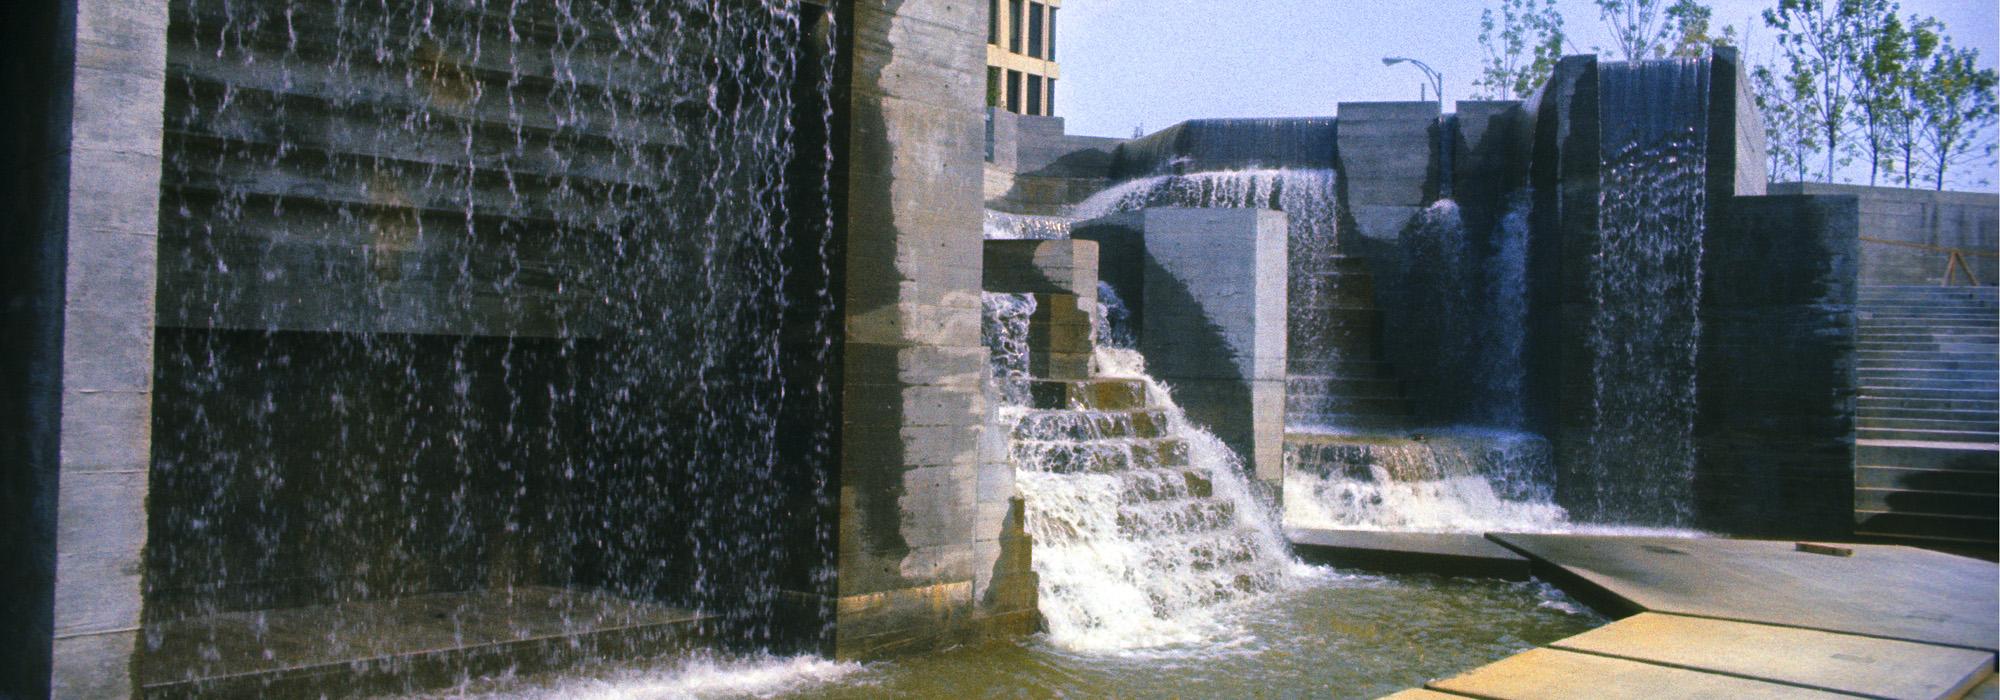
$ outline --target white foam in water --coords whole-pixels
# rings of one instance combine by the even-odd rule
[[[1307,568],[1292,561],[1268,507],[1253,496],[1239,460],[1214,436],[1187,421],[1164,386],[1146,376],[1139,353],[1125,349],[1098,349],[1099,376],[1138,379],[1147,383],[1151,406],[1167,413],[1166,436],[1188,444],[1187,466],[1138,466],[1109,473],[1062,473],[1035,459],[1036,450],[1016,450],[1017,486],[1027,504],[1026,529],[1035,540],[1034,567],[1041,580],[1040,609],[1048,625],[1048,641],[1068,651],[1130,653],[1191,644],[1210,646],[1246,634],[1223,614],[1232,607],[1288,585]],[[1160,500],[1135,499],[1133,494],[1186,487],[1185,471],[1201,474],[1212,484],[1212,497],[1185,496]],[[1138,440],[1078,440],[1052,447],[1131,449]]]
[[[728,657],[712,655],[700,655],[668,665],[646,668],[625,668],[601,674],[565,676],[545,685],[486,693],[439,694],[425,697],[490,698],[496,700],[668,700],[716,698],[769,697],[798,692],[837,682],[851,682],[868,667],[855,662],[838,662],[814,656],[768,656]]]

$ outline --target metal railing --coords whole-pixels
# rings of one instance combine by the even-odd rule
[[[1863,236],[1858,238],[1863,242],[1918,249],[1933,252],[1947,254],[1947,266],[1941,286],[1951,286],[1958,271],[1962,271],[1972,286],[1978,286],[1982,284],[1965,256],[1972,256],[1990,258],[2000,258],[2000,254],[1993,251],[1981,251],[1947,247],[1902,241],[1889,240]]]

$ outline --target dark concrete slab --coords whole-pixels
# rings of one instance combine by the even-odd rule
[[[1982,651],[1797,628],[1652,613],[1643,613],[1552,644],[1552,648],[1879,698],[1931,699],[1958,696],[1991,674],[1995,655]]]
[[[1490,577],[1511,580],[1527,580],[1532,573],[1528,559],[1477,534],[1392,532],[1348,530],[1292,529],[1286,532],[1299,556],[1308,561],[1340,567],[1390,573],[1428,573],[1445,575]]]
[[[1843,557],[1797,551],[1794,541],[1776,541],[1560,535],[1495,534],[1488,536],[1534,559],[1536,573],[1581,599],[1614,615],[1645,611],[1770,624],[1994,651],[2000,634],[2000,568],[1993,563],[1900,546],[1853,545],[1854,555]]]
[[[1457,676],[1427,684],[1430,689],[1490,700],[1517,700],[1567,698],[1598,700],[1652,700],[1665,697],[1694,698],[1730,698],[1736,700],[1854,697],[1837,693],[1608,657],[1549,649],[1534,649]]]
[[[137,662],[143,694],[150,698],[209,697],[317,698],[330,686],[354,693],[396,693],[451,684],[461,677],[559,668],[587,658],[627,658],[667,652],[701,642],[701,624],[708,618],[689,611],[587,591],[542,587],[516,587],[509,591],[493,590],[423,595],[384,600],[262,611],[232,612],[150,625],[142,639],[155,640]]]

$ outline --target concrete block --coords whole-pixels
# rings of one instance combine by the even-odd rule
[[[131,676],[132,658],[138,644],[138,631],[129,631],[61,637],[54,640],[54,660],[52,698],[120,698],[133,696],[135,688]]]
[[[1149,209],[1144,216],[1144,317],[1140,348],[1152,373],[1177,389],[1176,397],[1193,419],[1211,428],[1235,449],[1259,478],[1277,479],[1281,476],[1283,403],[1287,308],[1287,227],[1283,213],[1258,210]]]
[[[1987,652],[1794,628],[1645,613],[1551,644],[1556,649],[1614,657],[1870,697],[1891,698],[1935,698],[1956,696],[1990,673],[1994,655]]]
[[[1526,700],[1530,698],[1594,698],[1604,700],[1649,700],[1660,697],[1663,689],[1671,688],[1675,697],[1762,699],[1844,698],[1850,696],[1716,674],[1558,650],[1534,649],[1460,675],[1429,683],[1427,688],[1466,696],[1502,700]]]
[[[1477,534],[1387,532],[1344,530],[1287,530],[1287,536],[1300,556],[1307,560],[1340,567],[1391,573],[1426,573],[1456,576],[1480,576],[1524,581],[1532,577],[1528,559]]]
[[[150,465],[151,394],[135,392],[67,392],[63,395],[62,418],[61,464],[63,473],[114,470],[144,470]]]

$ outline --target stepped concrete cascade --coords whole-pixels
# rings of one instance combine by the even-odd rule
[[[1862,286],[1859,297],[1858,390],[1854,508],[1856,535],[1994,552],[2000,498],[1996,498],[1996,469],[2000,469],[2000,368],[1996,368],[1996,351],[2000,351],[2000,310],[1993,287]]]
[[[1375,281],[1364,260],[1353,256],[1329,256],[1327,266],[1308,277],[1293,275],[1293,287],[1316,286],[1320,293],[1311,296],[1294,292],[1293,299],[1312,298],[1325,307],[1293,313],[1289,335],[1286,415],[1288,431],[1335,432],[1389,432],[1411,427],[1415,421],[1405,386],[1390,363],[1383,360],[1383,312],[1376,304]]]

